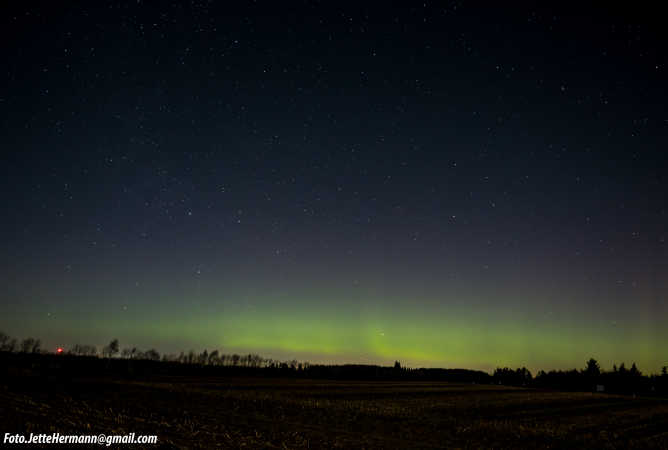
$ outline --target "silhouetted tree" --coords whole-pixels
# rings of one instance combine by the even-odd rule
[[[17,347],[17,340],[2,332],[0,332],[0,351],[12,352],[16,351]]]
[[[637,376],[641,375],[641,373],[637,368],[635,362],[633,362],[632,365],[631,369],[629,370],[629,374],[633,376]]]
[[[532,379],[532,375],[530,371],[525,367],[520,368],[522,369],[518,369],[519,375],[521,379],[523,385],[526,385],[530,383]]]
[[[668,366],[663,366],[662,369],[662,376],[664,376],[668,375]]]
[[[504,368],[497,368],[493,374],[493,378],[496,382],[500,384],[517,385],[528,385],[532,380],[532,375],[530,371],[524,367],[514,370],[506,367]]]
[[[154,349],[150,349],[144,353],[144,357],[149,360],[155,361],[159,361],[160,359],[160,354]]]
[[[32,346],[34,339],[32,338],[26,338],[21,341],[20,350],[23,353],[28,353],[30,349]]]
[[[399,361],[397,359],[394,363],[394,369],[398,370],[401,369],[401,365]]]
[[[21,342],[21,351],[24,353],[38,353],[41,345],[41,341],[39,339],[35,339],[31,337],[28,337]]]
[[[118,339],[114,339],[110,342],[109,347],[111,357],[112,356],[116,355],[119,351],[119,343]]]
[[[208,363],[210,365],[218,365],[220,361],[219,354],[218,350],[214,350],[209,354]]]
[[[207,350],[205,348],[204,350],[199,356],[198,354],[197,363],[203,365],[204,365],[208,363],[208,359],[209,355]]]
[[[4,333],[5,332],[0,332],[0,351],[6,351],[6,347],[10,340],[10,336]]]
[[[119,353],[119,343],[118,339],[113,339],[108,345],[103,348],[103,356],[108,357],[113,357],[117,354]]]
[[[263,358],[259,355],[255,354],[251,354],[253,355],[250,355],[250,363],[251,367],[257,368],[261,366],[262,364]]]
[[[600,366],[598,362],[593,358],[591,358],[587,361],[587,365],[585,370],[585,374],[590,377],[596,377],[600,375]]]
[[[83,356],[93,356],[97,355],[97,350],[95,346],[89,345],[85,345],[75,344],[70,351],[71,354]]]

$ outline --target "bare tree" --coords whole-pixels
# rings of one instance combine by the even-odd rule
[[[2,332],[0,332],[0,351],[12,352],[16,351],[17,347],[17,340]]]
[[[96,356],[97,354],[97,349],[95,346],[91,345],[84,345],[83,347],[84,355],[91,356]]]
[[[97,355],[97,350],[95,346],[89,345],[85,345],[75,344],[70,351],[70,353],[77,355],[84,356],[93,356]]]
[[[197,360],[198,364],[204,365],[208,363],[208,352],[205,348],[204,351],[199,355],[198,356]]]
[[[0,331],[0,351],[7,351],[6,348],[8,345],[10,340],[10,336]]]
[[[23,339],[21,342],[21,346],[20,348],[22,353],[31,353],[35,345],[38,340],[35,339],[31,337],[30,337]],[[37,347],[39,347],[39,343],[37,343]]]
[[[117,354],[119,353],[119,343],[118,339],[113,339],[108,345],[103,348],[103,356],[108,357],[113,357]]]

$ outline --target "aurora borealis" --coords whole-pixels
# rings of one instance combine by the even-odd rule
[[[208,3],[94,3],[2,5],[0,112],[3,198],[0,329],[13,336],[42,338],[45,347],[106,343],[117,337],[123,346],[154,347],[165,353],[204,348],[318,362],[350,362],[492,369],[500,365],[535,369],[580,367],[592,356],[605,368],[634,361],[643,372],[656,372],[668,362],[668,277],[666,179],[668,136],[665,32],[648,11],[560,6],[476,7],[458,2],[416,4],[410,7],[301,3],[288,6],[274,2]]]

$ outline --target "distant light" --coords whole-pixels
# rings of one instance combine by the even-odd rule
[[[59,347],[58,347],[56,351],[57,354],[59,354],[63,353],[63,348]]]

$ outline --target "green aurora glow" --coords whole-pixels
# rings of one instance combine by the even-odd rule
[[[526,366],[532,370],[573,367],[575,361],[583,361],[594,355],[606,368],[615,363],[635,361],[643,371],[658,372],[663,364],[661,342],[668,342],[668,332],[639,323],[615,323],[585,316],[559,324],[554,317],[530,313],[517,314],[510,311],[489,310],[483,313],[471,311],[461,307],[441,308],[416,314],[405,305],[390,312],[368,307],[338,309],[330,306],[316,309],[304,303],[291,309],[266,306],[259,310],[252,306],[240,305],[201,314],[184,311],[176,314],[131,308],[121,313],[101,312],[88,320],[82,320],[83,311],[60,311],[57,322],[51,317],[34,322],[31,327],[13,331],[45,336],[51,345],[69,345],[92,338],[99,346],[111,337],[119,337],[122,343],[129,346],[155,347],[164,352],[210,349],[217,348],[228,353],[257,353],[277,359],[296,359],[327,363],[366,363],[389,364],[398,359],[407,366],[477,368],[489,371],[498,366]],[[62,336],[62,326],[70,331],[64,338],[55,343],[49,336]]]

